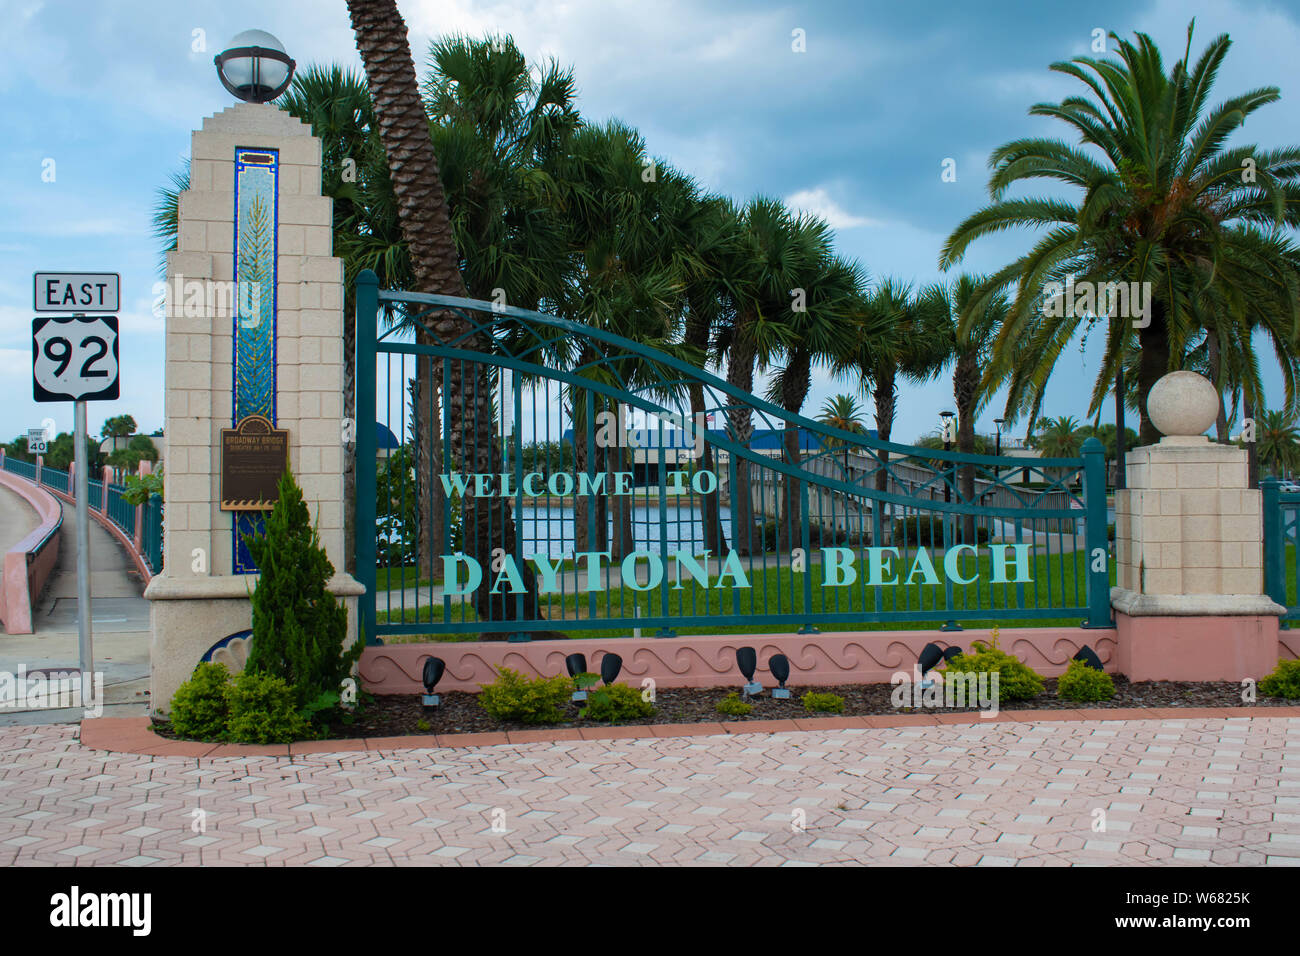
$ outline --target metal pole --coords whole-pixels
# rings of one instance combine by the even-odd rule
[[[74,407],[76,541],[77,590],[78,598],[77,604],[79,643],[79,662],[81,674],[81,688],[83,705],[89,706],[93,672],[93,649],[92,644],[88,517],[89,482],[87,452],[87,405],[85,401],[75,401]]]

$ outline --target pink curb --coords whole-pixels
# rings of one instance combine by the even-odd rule
[[[148,755],[204,758],[254,756],[291,757],[295,755],[362,751],[458,748],[584,740],[608,740],[893,728],[898,727],[976,725],[995,722],[1042,723],[1050,722],[1300,718],[1300,706],[1272,706],[1264,707],[1143,708],[1035,710],[1003,711],[987,719],[978,713],[886,715],[624,726],[602,726],[514,731],[308,741],[267,746],[174,741],[155,735],[147,718],[89,718],[81,721],[81,745],[89,749]]]

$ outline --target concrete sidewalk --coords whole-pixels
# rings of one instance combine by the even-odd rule
[[[1246,718],[1048,721],[603,740],[415,750],[392,749],[398,741],[371,741],[363,751],[331,752],[330,741],[298,756],[151,756],[93,750],[78,743],[75,727],[0,728],[0,865],[592,865],[702,865],[919,864],[1001,866],[1142,865],[1300,865],[1300,718],[1267,716]]]
[[[142,597],[143,585],[134,566],[115,539],[92,518],[89,526],[93,652],[96,670],[103,673],[106,696],[105,716],[137,716],[146,713],[149,698],[150,652],[149,605]],[[0,671],[16,673],[21,666],[30,672],[40,668],[75,670],[79,662],[77,599],[75,509],[63,502],[63,532],[59,560],[33,613],[33,635],[0,635]],[[0,726],[80,721],[84,713],[79,709],[22,711],[0,707]],[[7,498],[0,501],[0,510],[7,523],[0,523],[0,534],[11,535],[23,520],[8,507],[9,499],[34,521],[34,512],[19,498],[1,487]]]

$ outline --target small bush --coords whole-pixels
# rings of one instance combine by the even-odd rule
[[[205,662],[199,664],[190,678],[178,688],[172,700],[170,717],[173,730],[183,737],[204,740],[221,740],[225,734],[228,715],[227,691],[231,676],[227,668],[221,664]]]
[[[587,719],[612,723],[620,721],[640,719],[652,715],[655,710],[654,704],[643,699],[640,690],[621,684],[614,684],[589,691],[588,703],[580,712],[580,716]]]
[[[555,723],[563,720],[565,716],[562,709],[566,704],[574,688],[574,681],[566,676],[532,679],[508,668],[500,667],[498,681],[483,686],[477,701],[491,717],[499,721],[515,721],[532,724]]]
[[[844,710],[844,698],[832,693],[808,692],[801,698],[804,708],[809,712],[818,712],[842,714]]]
[[[738,692],[733,691],[716,704],[716,710],[720,713],[730,716],[748,716],[752,711],[752,705],[740,699]]]
[[[972,646],[973,653],[956,655],[947,665],[945,673],[999,673],[999,704],[1010,700],[1020,700],[1033,698],[1042,692],[1044,688],[1042,677],[1014,656],[1003,651],[998,645],[998,629],[994,628],[991,643],[975,641]]]
[[[1071,660],[1066,672],[1058,679],[1058,695],[1063,698],[1080,702],[1092,702],[1112,699],[1115,695],[1113,680],[1109,674],[1089,667],[1082,660]]]
[[[280,677],[253,671],[245,670],[235,677],[226,690],[229,712],[227,724],[227,735],[231,741],[242,743],[285,743],[300,739],[309,739],[312,735],[311,723],[298,711],[296,691]]]
[[[1300,699],[1300,658],[1288,660],[1280,660],[1274,671],[1260,681],[1258,686],[1260,691],[1267,696],[1291,699]]]

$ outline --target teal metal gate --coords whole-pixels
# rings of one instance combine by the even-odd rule
[[[1102,445],[1090,438],[1081,458],[1033,459],[971,455],[878,441],[789,413],[665,353],[585,325],[492,302],[382,291],[368,270],[357,285],[356,553],[358,578],[367,586],[360,613],[367,640],[459,639],[655,635],[693,632],[943,625],[1016,619],[1110,627],[1110,566]]]

